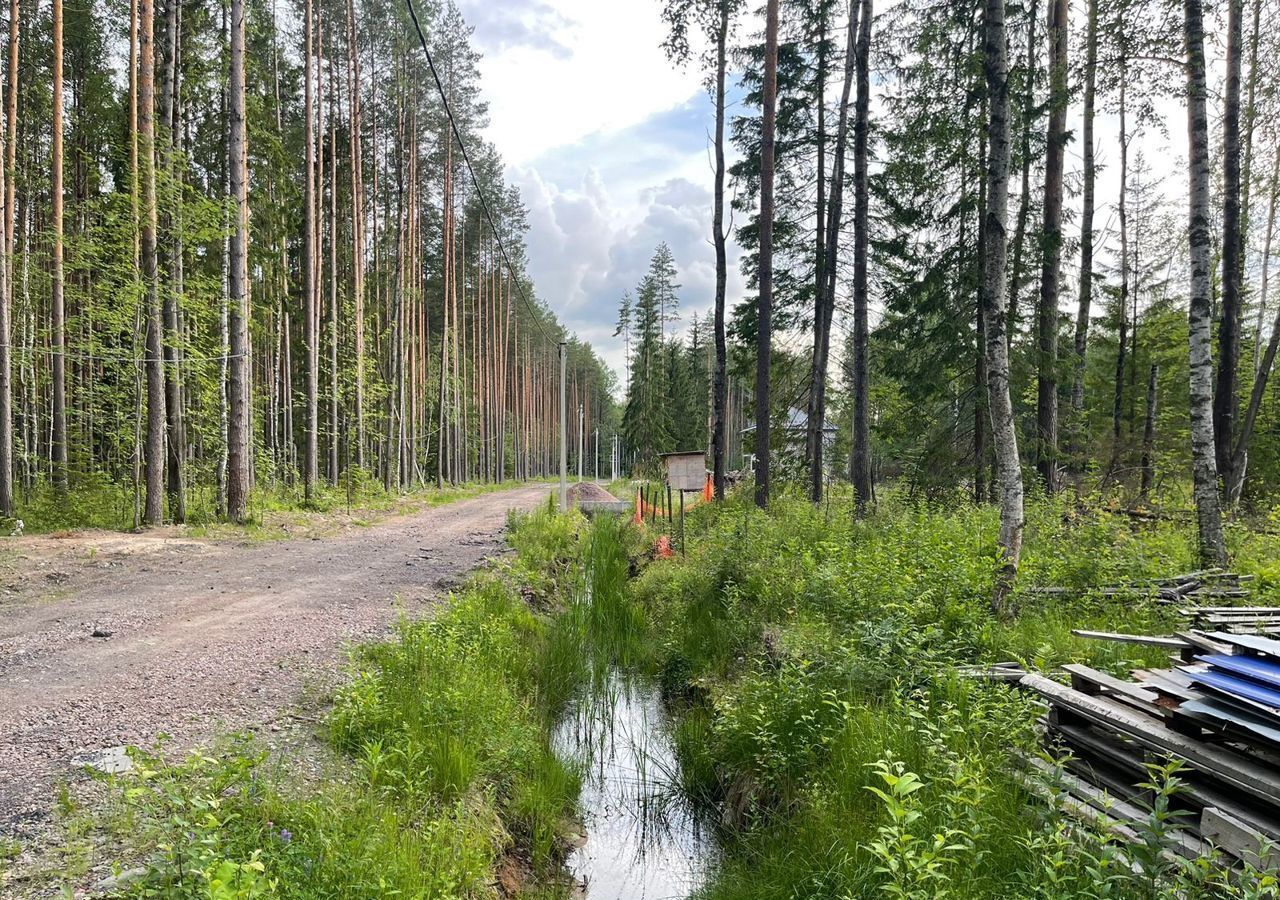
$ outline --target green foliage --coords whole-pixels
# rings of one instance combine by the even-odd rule
[[[1117,848],[1085,827],[1065,822],[1028,793],[1018,757],[1038,752],[1033,701],[1020,692],[958,676],[958,666],[1009,660],[1044,669],[1075,661],[1114,671],[1165,662],[1157,650],[1075,639],[1073,626],[1119,631],[1167,631],[1175,622],[1148,595],[1108,596],[1094,589],[1191,568],[1195,546],[1190,522],[1139,523],[1101,508],[1042,498],[1030,502],[1018,615],[1010,623],[993,619],[986,604],[995,570],[995,512],[984,508],[925,504],[891,493],[865,521],[851,519],[847,496],[836,497],[828,510],[785,497],[761,513],[741,494],[689,515],[690,555],[646,568],[633,590],[651,623],[656,657],[652,663],[679,704],[675,736],[691,796],[718,805],[733,826],[720,872],[700,898],[880,897],[1067,897],[1245,896],[1250,887],[1229,885],[1216,862],[1174,867],[1156,852],[1162,838],[1179,825],[1167,800],[1179,789],[1176,767],[1152,772],[1150,820],[1141,826],[1145,848]],[[1265,572],[1273,538],[1241,528],[1234,536],[1243,570]],[[1036,593],[1048,585],[1072,588],[1067,594]]]

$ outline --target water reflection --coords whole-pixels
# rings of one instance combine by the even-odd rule
[[[554,739],[557,752],[582,763],[585,779],[580,801],[587,840],[569,856],[570,871],[585,887],[585,896],[593,900],[662,900],[687,897],[705,882],[717,855],[710,830],[693,810],[680,787],[680,770],[659,692],[653,685],[614,673],[599,688],[588,692],[558,726]]]

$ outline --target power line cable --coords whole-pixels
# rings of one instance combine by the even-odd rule
[[[551,343],[551,338],[542,323],[537,310],[525,291],[521,279],[517,277],[491,210],[473,166],[465,143],[450,106],[445,89],[435,66],[419,21],[413,0],[405,0],[408,10],[442,103],[454,137],[458,144],[477,196],[488,221],[512,280],[544,339]]]

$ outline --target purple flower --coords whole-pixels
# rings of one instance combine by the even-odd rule
[[[282,828],[280,831],[280,839],[283,844],[289,844],[292,839],[292,833],[286,828]]]

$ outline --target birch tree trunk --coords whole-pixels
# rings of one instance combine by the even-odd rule
[[[228,165],[231,197],[235,210],[235,226],[230,245],[229,364],[229,407],[227,469],[227,510],[230,521],[241,523],[247,520],[251,459],[250,391],[251,369],[249,336],[250,288],[248,273],[249,217],[246,110],[245,39],[245,0],[230,0],[229,132]]]
[[[756,426],[755,443],[756,461],[755,504],[762,509],[768,505],[770,490],[770,389],[773,252],[774,182],[779,0],[766,0],[766,35],[762,100],[762,132],[761,136],[758,304],[758,326],[756,372]]]
[[[1009,383],[1009,354],[1006,336],[1007,312],[1006,281],[1008,184],[1009,180],[1009,92],[1004,0],[985,0],[984,67],[989,106],[987,178],[987,202],[981,296],[986,317],[989,397],[1000,496],[999,568],[991,601],[993,613],[1006,616],[1020,561],[1024,520],[1023,486]]]
[[[1223,565],[1226,561],[1219,497],[1214,435],[1213,369],[1211,331],[1211,311],[1212,243],[1210,225],[1210,169],[1203,17],[1201,0],[1184,0],[1184,32],[1187,60],[1187,94],[1189,155],[1189,244],[1191,269],[1189,325],[1190,423],[1194,492],[1197,514],[1199,554],[1205,565]]]

